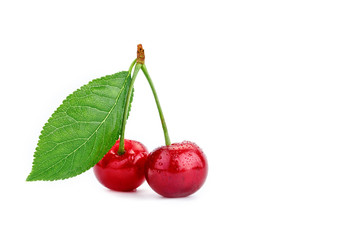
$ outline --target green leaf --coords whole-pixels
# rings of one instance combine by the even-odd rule
[[[129,91],[131,75],[126,71],[93,80],[68,96],[53,114],[43,128],[38,143],[34,156],[32,170],[26,181],[45,180],[56,180],[69,178],[80,174],[94,166],[108,151],[119,137],[126,97]]]

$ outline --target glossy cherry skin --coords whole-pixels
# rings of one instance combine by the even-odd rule
[[[185,197],[197,191],[204,183],[207,177],[208,167],[206,156],[198,146],[194,143],[186,141],[181,143],[175,143],[168,146],[163,146],[150,153],[145,165],[145,177],[148,183],[153,190],[162,196],[172,198],[181,197]]]
[[[121,155],[118,155],[119,143],[119,139],[115,144],[105,156],[95,165],[93,169],[96,177],[102,185],[112,190],[119,191],[131,191],[135,189],[141,185],[145,181],[144,172],[144,167],[148,154],[148,152],[145,146],[139,142],[125,139],[125,153]]]

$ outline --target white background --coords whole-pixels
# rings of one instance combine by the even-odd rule
[[[62,1],[0,1],[0,47],[1,115],[0,119],[1,155],[0,239],[211,239],[321,239],[360,239],[360,229],[360,6],[358,1],[227,1]],[[190,197],[179,199],[162,198],[150,189],[145,182],[135,193],[118,193],[107,190],[98,183],[91,170],[77,177],[62,181],[50,182],[24,182],[32,166],[33,155],[42,126],[67,95],[92,79],[127,69],[135,56],[137,43],[143,43],[146,55],[146,64],[156,86],[173,143],[188,139],[195,142],[206,152],[210,168],[208,178],[203,188]],[[135,84],[135,95],[125,137],[141,141],[151,150],[164,143],[160,122],[150,89],[141,73]]]

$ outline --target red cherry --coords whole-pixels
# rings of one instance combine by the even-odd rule
[[[186,141],[181,143],[175,143],[168,146],[163,146],[155,150],[151,153],[149,155],[145,165],[145,177],[148,183],[153,190],[162,196],[171,198],[180,197],[185,197],[197,191],[204,184],[208,170],[208,166],[206,157],[200,148],[194,143]]]
[[[118,155],[119,139],[115,144],[105,156],[93,168],[95,175],[99,181],[101,183],[106,187],[112,190],[119,191],[131,191],[135,189],[141,185],[145,181],[144,172],[144,167],[148,154],[148,152],[145,146],[139,142],[125,139],[125,153],[121,155]]]

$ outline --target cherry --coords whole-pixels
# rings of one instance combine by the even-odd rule
[[[145,177],[148,183],[153,190],[162,196],[171,198],[180,197],[185,197],[197,191],[204,184],[208,170],[208,166],[206,157],[200,148],[194,143],[186,141],[180,143],[174,143],[170,145],[160,147],[149,154],[145,166]]]
[[[144,167],[148,154],[148,152],[145,146],[139,142],[133,140],[129,140],[125,139],[124,143],[125,149],[125,153],[118,155],[119,143],[119,139],[115,144],[103,158],[93,168],[95,175],[101,184],[108,188],[112,190],[119,191],[131,191],[135,189],[141,185],[145,181],[144,172]]]

